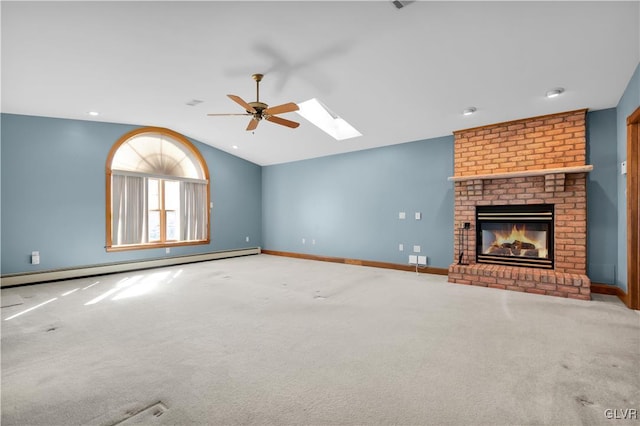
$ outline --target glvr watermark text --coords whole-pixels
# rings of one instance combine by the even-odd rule
[[[606,409],[604,412],[605,417],[608,419],[633,420],[638,420],[638,410],[633,408],[629,408],[627,409]]]

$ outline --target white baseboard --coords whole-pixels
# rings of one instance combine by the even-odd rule
[[[106,264],[43,271],[24,273],[3,275],[0,279],[0,287],[6,287],[18,285],[75,278],[121,272],[158,267],[220,259],[258,254],[262,253],[260,247],[252,248],[223,251],[181,256],[161,258],[137,261]]]

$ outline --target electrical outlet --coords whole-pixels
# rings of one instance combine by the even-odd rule
[[[416,253],[420,253],[421,251],[421,247],[418,245],[414,245],[413,248],[413,252]]]
[[[251,241],[250,240],[249,236],[246,236],[245,241],[247,242]]]
[[[31,258],[31,264],[32,264],[36,265],[40,263],[40,256],[39,251],[32,251]]]
[[[168,247],[167,246],[165,250],[166,254],[169,254],[170,252],[170,248]]]
[[[399,212],[399,214],[398,218],[402,220],[404,220],[406,217],[406,213],[404,212]]]
[[[403,251],[404,250],[404,246],[403,244],[399,244],[398,247],[399,251]]]
[[[418,257],[417,261],[418,265],[422,265],[426,266],[427,264],[427,256],[418,256]]]
[[[415,212],[415,220],[421,220],[421,212]]]
[[[316,240],[314,239],[312,239],[312,245],[315,245],[316,244]]]
[[[302,244],[306,244],[306,239],[304,238],[302,238]]]
[[[409,264],[413,264],[413,265],[417,264],[418,260],[416,255],[409,255]]]

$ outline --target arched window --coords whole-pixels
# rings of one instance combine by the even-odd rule
[[[209,177],[206,163],[194,145],[183,136],[168,129],[148,127],[127,133],[116,142],[109,153],[106,166],[107,234],[107,250],[135,249],[209,243]]]

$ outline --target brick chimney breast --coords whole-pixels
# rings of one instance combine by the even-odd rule
[[[454,221],[454,262],[449,269],[449,282],[476,285],[526,292],[590,300],[590,281],[586,274],[586,174],[593,167],[586,165],[586,109],[572,111],[489,125],[454,132],[454,176],[450,178],[455,184]],[[524,205],[529,204],[552,204],[554,208],[554,269],[548,270],[510,266],[480,264],[476,262],[476,206],[489,205]],[[465,236],[466,246],[459,245],[461,232]],[[466,222],[471,223],[471,229],[465,231],[462,225]]]

